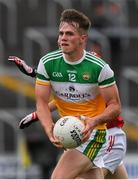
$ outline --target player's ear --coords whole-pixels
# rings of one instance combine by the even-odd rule
[[[88,38],[88,35],[87,34],[83,34],[81,37],[81,41],[84,42],[86,42]]]

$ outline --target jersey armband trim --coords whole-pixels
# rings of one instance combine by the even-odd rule
[[[109,78],[99,83],[99,86],[106,86],[107,85],[108,87],[108,84],[115,83],[115,81],[114,77],[110,77],[112,78]]]
[[[40,85],[44,85],[45,86],[50,85],[50,82],[46,82],[38,80],[36,80],[36,84]]]
[[[111,86],[115,84],[115,81],[112,83],[104,85],[100,85],[100,88],[103,88]]]
[[[41,80],[45,80],[43,81],[47,80],[45,81],[50,80],[44,76],[45,75],[39,74],[37,71],[37,76],[36,77]]]

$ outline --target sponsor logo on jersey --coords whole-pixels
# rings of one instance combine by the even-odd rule
[[[53,72],[52,75],[54,77],[63,77],[62,73],[60,72]]]
[[[73,86],[69,86],[69,91],[74,92],[75,91],[75,87]]]
[[[76,102],[83,101],[85,99],[90,98],[91,95],[87,92],[83,93],[82,93],[77,90],[76,90],[74,86],[69,86],[67,90],[66,88],[66,92],[62,92],[56,91],[57,96],[59,96],[59,97],[67,99],[73,101],[78,101]]]
[[[75,101],[79,101],[78,102],[85,99],[90,97],[90,94],[86,93],[81,94],[77,93],[76,94],[74,93],[66,93],[56,92],[56,94],[60,97],[61,97]]]

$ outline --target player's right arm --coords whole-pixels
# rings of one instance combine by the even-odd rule
[[[54,123],[52,119],[51,113],[48,105],[49,99],[51,92],[51,86],[49,85],[41,85],[37,83],[37,80],[36,83],[35,88],[36,100],[37,114],[43,128],[49,139],[53,144],[54,145],[57,147],[63,148],[61,147],[63,146],[61,146],[59,141],[54,137],[53,132]]]
[[[62,149],[62,146],[59,141],[59,140],[54,137],[53,133],[54,121],[53,121],[51,113],[48,105],[50,98],[52,89],[51,84],[49,73],[48,73],[50,69],[47,66],[47,60],[45,64],[42,57],[38,65],[37,71],[37,75],[35,87],[36,106],[37,110],[37,114],[41,124],[43,126],[44,130],[47,135],[49,139],[56,147],[61,147]]]
[[[51,115],[51,113],[48,106],[49,99],[51,90],[50,89],[50,85],[41,85],[36,83],[35,88],[36,100],[37,114],[40,121],[47,135],[48,135],[49,139],[52,138],[53,134],[52,135],[53,129],[53,121]]]

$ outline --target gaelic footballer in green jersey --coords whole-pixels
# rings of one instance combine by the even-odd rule
[[[114,76],[113,72],[107,63],[106,63],[101,59],[84,50],[84,53],[82,58],[76,62],[70,62],[66,60],[64,55],[61,50],[59,50],[49,53],[41,58],[37,71],[37,77],[36,82],[37,84],[46,85],[50,84],[52,88],[56,105],[58,109],[61,116],[69,115],[78,116],[82,115],[90,117],[93,117],[97,115],[102,113],[105,109],[106,105],[104,100],[100,93],[99,88],[110,86],[115,83]],[[105,128],[105,124],[100,124],[95,128],[100,129]]]

